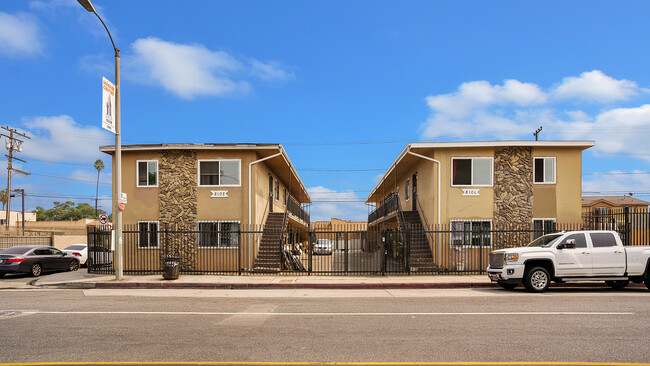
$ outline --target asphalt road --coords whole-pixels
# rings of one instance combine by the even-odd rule
[[[330,290],[78,290],[8,289],[0,291],[0,362],[197,361],[299,362],[523,362],[649,362],[650,308],[650,292],[645,289],[608,290],[604,289],[557,289],[541,294],[491,289],[443,290]],[[21,313],[2,313],[11,310]]]

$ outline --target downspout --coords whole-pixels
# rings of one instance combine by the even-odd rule
[[[280,148],[278,153],[249,163],[248,176],[248,221],[249,231],[251,230],[252,222],[252,165],[274,158],[278,156],[282,155],[282,148]],[[249,232],[249,269],[252,269],[253,264],[252,263],[253,251],[252,234],[253,233]]]
[[[437,163],[438,171],[438,180],[437,187],[438,185],[437,204],[437,221],[438,229],[437,227],[438,235],[438,241],[437,245],[438,249],[437,257],[438,261],[438,265],[440,265],[441,255],[440,227],[440,222],[441,206],[440,202],[441,194],[441,166],[440,161],[426,156],[411,152],[409,147],[407,153],[423,159],[428,160],[432,162]]]

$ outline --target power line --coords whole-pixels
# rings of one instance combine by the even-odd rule
[[[622,172],[602,173],[586,173],[582,175],[643,175],[650,174],[650,172],[646,172],[642,171],[643,172]]]
[[[30,161],[34,161],[39,162],[51,164],[71,165],[82,166],[90,167],[94,167],[94,165],[93,164],[81,163],[70,162],[62,161],[58,162],[52,161],[42,160],[30,158]]]
[[[297,170],[302,171],[324,172],[351,172],[372,171],[384,171],[387,169],[381,168],[357,169],[337,169],[315,168],[297,168]]]
[[[77,179],[59,176],[45,174],[33,173],[31,175],[35,175],[49,178],[80,182],[96,184],[98,183],[96,181],[92,181]],[[112,183],[108,183],[99,181],[99,184],[106,185],[112,185]]]

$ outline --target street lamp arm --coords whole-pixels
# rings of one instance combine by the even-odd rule
[[[93,11],[94,15],[95,14],[102,24],[107,32],[115,52],[115,54],[118,58],[119,57],[120,51],[115,45],[115,44],[109,30],[108,29],[105,23],[102,19],[97,13],[96,11]]]

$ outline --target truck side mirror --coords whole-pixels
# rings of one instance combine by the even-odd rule
[[[559,245],[558,244],[558,249],[572,249],[576,248],[575,239],[568,239],[566,242]]]

